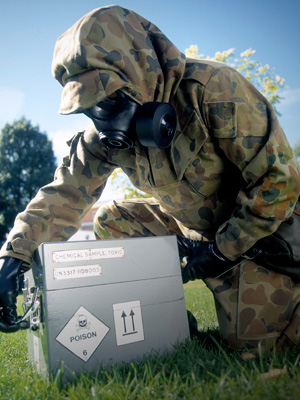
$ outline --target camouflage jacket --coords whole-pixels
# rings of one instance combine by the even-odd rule
[[[150,101],[168,101],[174,106],[178,119],[177,134],[169,149],[144,148],[137,141],[134,149],[120,151],[108,149],[100,145],[98,135],[93,126],[75,135],[70,142],[70,153],[56,171],[54,181],[41,189],[25,210],[16,218],[15,225],[1,251],[1,256],[11,256],[19,258],[30,264],[34,251],[41,242],[67,240],[79,229],[82,219],[101,195],[108,177],[116,167],[121,167],[136,187],[150,194],[160,202],[161,208],[186,226],[209,237],[215,236],[219,248],[224,255],[233,260],[246,252],[260,239],[273,233],[281,223],[291,215],[300,191],[300,173],[295,157],[279,124],[273,109],[267,101],[241,74],[221,63],[203,60],[187,60],[155,26],[131,11],[118,7],[108,7],[87,16],[59,39],[54,58],[54,74],[64,87],[60,112],[65,113],[76,112],[95,104],[119,88],[140,104]],[[128,30],[129,21],[133,31],[132,36],[141,37],[141,28],[148,36],[151,31],[151,42],[139,40],[145,48],[152,47],[144,58],[137,56],[137,43],[129,43],[125,63],[119,63],[126,48],[123,44],[116,55],[116,43],[109,42],[110,50],[104,47],[107,29],[111,31],[111,20],[106,16],[112,14]],[[72,48],[74,53],[65,57],[66,45],[79,29],[82,35],[76,35],[80,43],[80,55],[74,43]],[[102,30],[101,48],[94,43],[95,36],[99,34],[99,23]],[[98,51],[95,56],[90,46]],[[154,63],[155,57],[159,60],[159,65]]]

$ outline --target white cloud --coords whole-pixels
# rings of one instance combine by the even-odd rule
[[[285,89],[280,92],[280,97],[282,97],[278,106],[277,106],[279,110],[282,107],[286,107],[288,106],[295,105],[298,103],[300,103],[300,88],[296,88],[292,89]]]
[[[57,130],[48,132],[47,134],[50,140],[52,140],[53,150],[57,159],[57,163],[60,163],[63,157],[69,153],[69,148],[66,142],[70,140],[76,133],[82,131],[86,129],[89,123],[86,119],[82,119],[78,118],[73,120],[68,121],[68,123]]]
[[[300,116],[299,112],[300,100],[300,88],[294,88],[292,89],[286,89],[281,92],[280,96],[284,98],[280,100],[280,103],[276,107],[280,114],[279,120],[283,128],[291,146],[294,147],[299,141],[299,136]]]
[[[0,86],[0,123],[12,122],[11,121],[16,118],[19,117],[25,97],[24,93],[16,89],[4,86]]]
[[[64,156],[68,154],[69,149],[66,143],[75,133],[74,131],[69,129],[68,130],[64,129],[66,130],[59,130],[54,132],[48,133],[48,136],[52,143],[54,153],[57,159],[57,163],[59,164],[61,160]]]

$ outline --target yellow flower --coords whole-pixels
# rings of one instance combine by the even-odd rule
[[[185,55],[190,58],[197,59],[201,59],[199,58],[203,55],[199,55],[198,52],[199,50],[197,45],[192,45],[187,49],[185,51]]]
[[[232,48],[230,49],[229,49],[225,51],[223,51],[222,56],[225,57],[229,56],[229,55],[236,49]]]
[[[280,77],[279,75],[276,75],[276,82],[281,85],[284,83],[285,79]]]
[[[239,55],[242,57],[248,57],[255,53],[256,51],[257,50],[253,50],[250,48],[246,50]]]
[[[196,45],[191,45],[189,49],[190,51],[194,53],[198,53],[198,46]]]
[[[223,59],[222,56],[221,52],[217,51],[219,52],[216,52],[214,58],[217,60],[221,61]]]

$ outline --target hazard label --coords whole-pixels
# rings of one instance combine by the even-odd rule
[[[132,302],[119,303],[113,305],[114,318],[116,335],[117,346],[119,346],[144,340],[144,334],[142,318],[141,307],[140,301],[130,301]]]
[[[83,307],[81,306],[66,325],[56,338],[56,340],[82,360],[87,362],[108,333],[110,328]]]

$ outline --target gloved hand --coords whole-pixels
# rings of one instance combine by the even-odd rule
[[[287,275],[298,280],[300,279],[300,265],[299,248],[295,247],[299,254],[293,254],[293,250],[291,246],[288,242],[277,236],[273,234],[258,241],[246,254],[247,258],[254,259],[254,262],[268,269],[281,274]]]
[[[215,277],[221,274],[237,264],[237,261],[232,261],[226,258],[218,249],[214,241],[198,241],[189,239],[179,235],[177,235],[177,240],[180,256],[186,264],[182,269],[182,275],[183,283],[186,283],[191,280],[202,279],[208,277]]]
[[[21,317],[18,317],[17,312],[17,307],[16,307],[19,284],[19,277],[21,273],[21,269],[23,261],[10,257],[7,257],[0,259],[0,331],[5,332],[14,332],[20,329],[25,329],[29,326],[27,321],[21,321]]]

